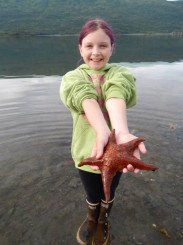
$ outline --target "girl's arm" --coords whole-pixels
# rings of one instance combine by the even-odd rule
[[[91,157],[95,157],[99,159],[101,156],[102,158],[104,148],[106,145],[107,144],[110,133],[110,130],[105,120],[102,112],[98,103],[95,99],[87,99],[83,101],[82,106],[84,110],[86,116],[90,124],[94,130],[96,134],[96,138],[95,143],[92,150]],[[99,168],[96,166],[92,166],[90,167],[94,170],[98,170]]]
[[[123,99],[115,98],[111,98],[106,101],[106,107],[109,114],[110,119],[111,123],[113,129],[115,129],[116,137],[117,144],[120,144],[125,143],[137,137],[129,133],[127,121],[126,110],[126,104],[124,100]],[[138,146],[139,150],[137,149],[135,150],[134,155],[136,157],[140,159],[139,149],[142,153],[146,153],[146,149],[144,144],[142,143]],[[132,165],[128,164],[127,169],[125,167],[123,170],[124,173],[127,173],[129,169],[129,171],[139,172],[139,170],[138,169],[134,169]]]

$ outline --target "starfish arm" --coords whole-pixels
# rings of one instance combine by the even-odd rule
[[[133,153],[134,151],[138,146],[141,142],[145,141],[145,138],[137,138],[135,139],[123,144],[119,144],[120,147],[124,149],[127,149],[129,153]]]
[[[104,155],[105,153],[106,152],[112,147],[115,145],[116,145],[115,133],[115,129],[113,129],[109,137],[108,142],[104,149]]]
[[[139,159],[137,159],[137,158],[133,156],[129,156],[127,162],[126,160],[126,165],[130,164],[135,168],[139,168],[137,169],[143,170],[152,171],[150,170],[154,171],[158,169],[158,167],[156,167],[156,166],[152,164],[148,164]]]
[[[115,131],[115,129],[113,129],[109,137],[109,139],[108,143],[112,143],[116,144]]]
[[[98,166],[100,168],[103,162],[100,158],[99,160],[94,157],[90,157],[90,158],[85,159],[78,164],[79,167],[81,167],[85,165]]]
[[[104,166],[101,172],[102,182],[103,182],[103,186],[105,197],[106,200],[104,201],[108,202],[110,199],[110,189],[113,178],[115,174],[115,172],[112,172],[110,168],[108,167],[106,167]]]

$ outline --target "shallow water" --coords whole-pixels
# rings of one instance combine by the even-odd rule
[[[35,77],[0,78],[0,198],[0,244],[9,245],[31,244],[35,245],[50,244],[77,244],[75,237],[77,229],[85,216],[85,195],[76,170],[73,165],[70,154],[70,149],[72,130],[72,120],[69,112],[62,104],[59,97],[60,76],[40,76]],[[136,135],[145,137],[148,154],[141,157],[146,161],[157,165],[161,168],[154,173],[148,172],[142,172],[136,175],[131,173],[123,176],[117,191],[116,200],[111,215],[111,244],[116,245],[123,244],[127,245],[142,244],[154,245],[161,244],[183,244],[183,213],[182,209],[183,183],[182,159],[183,151],[183,114],[182,110],[183,98],[183,61],[170,63],[164,62],[140,63],[121,63],[130,69],[137,79],[138,102],[136,106],[128,110],[128,122],[130,131]],[[171,237],[169,239],[165,234],[160,232],[160,229],[165,229]]]

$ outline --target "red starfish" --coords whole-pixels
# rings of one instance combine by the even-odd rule
[[[134,150],[138,147],[138,145],[142,142],[146,140],[143,138],[137,138],[127,143],[121,144],[116,144],[115,134],[115,130],[113,130],[110,135],[108,143],[105,148],[104,153],[101,159],[96,159],[95,157],[91,157],[84,160],[80,162],[78,166],[80,167],[84,165],[89,165],[98,166],[101,172],[101,174],[103,185],[105,196],[107,203],[110,199],[110,188],[112,180],[116,173],[123,170],[123,168],[126,168],[128,164],[131,164],[135,168],[142,170],[154,171],[158,169],[159,168],[154,165],[145,163],[141,160],[137,159],[134,155],[133,157]]]

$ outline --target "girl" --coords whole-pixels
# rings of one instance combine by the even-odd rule
[[[111,129],[115,129],[116,135],[116,140],[117,144],[125,143],[137,137],[129,133],[126,114],[126,108],[133,107],[136,103],[136,96],[135,79],[127,69],[121,66],[114,64],[108,64],[109,59],[113,52],[114,46],[114,35],[112,29],[104,20],[99,19],[95,19],[86,23],[81,30],[79,38],[79,50],[82,58],[85,64],[81,65],[76,69],[63,76],[60,90],[61,98],[66,107],[70,109],[73,119],[73,132],[71,152],[75,165],[78,170],[87,195],[86,201],[88,209],[88,213],[86,218],[78,230],[77,235],[77,239],[80,244],[107,244],[109,237],[109,226],[108,217],[114,200],[115,192],[121,176],[121,172],[117,173],[112,182],[110,195],[111,199],[109,203],[106,203],[105,200],[100,172],[97,166],[84,166],[79,169],[78,165],[83,159],[94,156],[98,159],[102,157],[104,148],[107,144]],[[140,159],[139,151],[146,153],[145,145],[142,142],[133,154]],[[123,169],[123,173],[130,171],[139,172],[139,169],[134,169],[132,165],[129,165]]]

